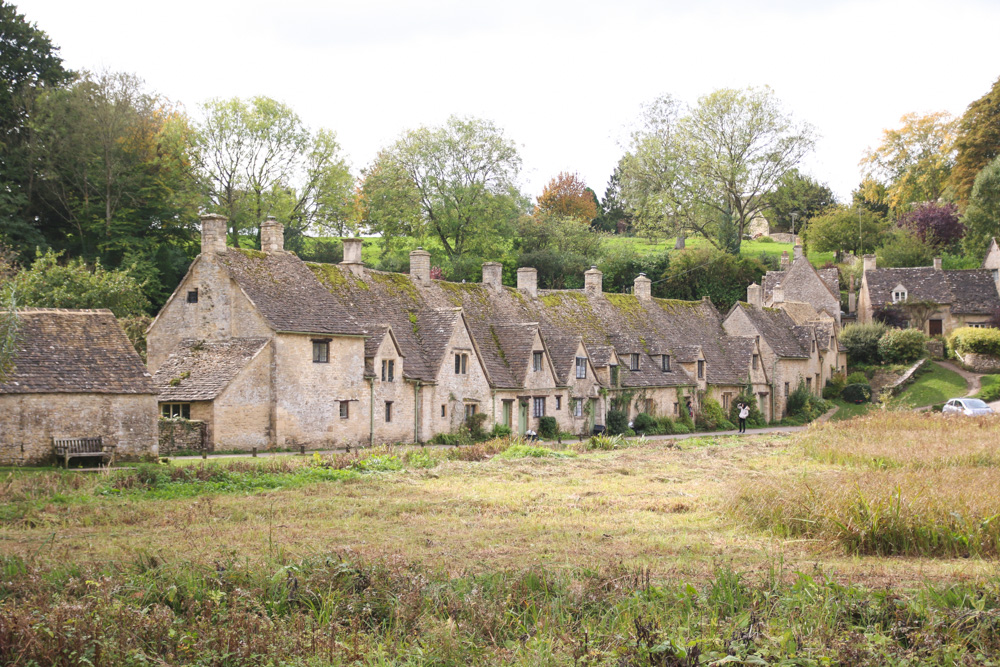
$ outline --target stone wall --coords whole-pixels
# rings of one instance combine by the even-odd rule
[[[272,401],[271,380],[273,348],[269,345],[253,358],[211,403],[193,403],[191,418],[207,420],[207,436],[210,451],[219,450],[239,450],[248,451],[255,447],[263,449],[273,446],[272,427]]]
[[[104,444],[116,446],[116,460],[138,460],[156,457],[158,453],[157,430],[157,402],[154,394],[12,394],[0,395],[0,465],[37,465],[54,461],[53,439],[93,437],[101,436]]]
[[[1000,372],[1000,358],[992,355],[987,355],[975,353],[957,353],[964,366],[968,369],[980,373],[996,373]]]
[[[180,451],[193,451],[197,452],[212,451],[206,435],[206,425],[205,421],[176,419],[166,419],[160,418],[158,424],[159,456],[169,456]]]

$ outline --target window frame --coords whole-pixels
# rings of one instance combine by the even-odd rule
[[[468,375],[468,353],[462,352],[455,352],[455,375]]]
[[[546,416],[545,413],[545,404],[546,402],[545,397],[533,397],[533,417],[538,418]]]
[[[382,359],[382,367],[381,380],[384,382],[394,382],[394,359]]]
[[[640,370],[640,355],[637,353],[630,353],[630,370],[634,372]]]
[[[349,401],[345,400],[339,401],[339,411],[340,419],[350,419],[350,414]]]
[[[662,369],[663,372],[671,372],[671,368],[670,355],[667,354],[663,354],[661,359]]]
[[[477,413],[477,405],[474,403],[464,403],[465,416],[466,422],[473,416]]]
[[[544,360],[542,351],[533,351],[532,354],[533,372],[541,372],[543,369],[543,364]]]
[[[561,410],[561,402],[562,396],[560,395],[556,395],[555,398],[555,410],[557,411]]]
[[[697,375],[698,379],[705,379],[706,364],[704,360],[697,360]]]
[[[587,358],[578,356],[576,359],[576,379],[586,379],[587,375]]]
[[[191,419],[190,412],[191,402],[165,402],[160,404],[160,417],[166,419],[174,419],[178,418],[190,421]]]
[[[312,339],[313,363],[329,363],[330,354],[329,350],[330,344],[330,339]]]
[[[583,418],[583,398],[574,398],[573,401],[573,416],[577,418]]]
[[[393,401],[385,401],[384,412],[384,422],[388,424],[388,423],[392,423],[392,413]]]
[[[199,288],[195,288],[192,290],[188,290],[186,298],[186,303],[191,304],[197,304],[199,300]]]

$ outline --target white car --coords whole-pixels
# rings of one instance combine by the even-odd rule
[[[986,403],[980,399],[968,398],[956,398],[948,401],[942,408],[942,413],[947,414],[959,414],[967,416],[981,416],[994,414],[994,410]]]

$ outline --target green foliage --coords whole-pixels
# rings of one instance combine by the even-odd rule
[[[988,402],[1000,400],[1000,375],[984,375],[980,377],[981,388],[975,397]]]
[[[635,432],[641,434],[651,434],[658,429],[658,425],[657,421],[653,416],[646,413],[639,413],[633,420],[633,425],[632,427]]]
[[[948,344],[950,349],[963,354],[972,353],[996,356],[1000,357],[1000,329],[990,328],[982,328],[964,327],[956,330],[948,337]]]
[[[845,385],[848,384],[863,383],[867,384],[869,380],[867,376],[864,372],[860,371],[854,371],[846,377]]]
[[[489,416],[484,412],[478,412],[467,417],[465,423],[472,438],[476,440],[484,439],[486,435],[484,428],[484,425]]]
[[[922,267],[931,265],[936,253],[933,247],[923,242],[912,233],[905,230],[894,230],[886,235],[886,239],[876,252],[878,266],[886,268],[893,267],[901,268],[908,267]]]
[[[767,423],[759,407],[756,397],[745,391],[739,394],[731,403],[729,415],[729,421],[734,424],[738,424],[739,414],[739,410],[738,405],[741,403],[746,404],[750,409],[750,413],[747,419],[747,426],[753,428],[760,428],[766,426]]]
[[[1000,124],[996,123],[1000,115],[1000,78],[998,78],[989,91],[980,98],[971,103],[959,121],[954,145],[955,159],[949,178],[949,188],[960,205],[970,200],[978,175],[993,161],[1000,156]]]
[[[707,295],[718,309],[725,311],[738,301],[745,299],[747,284],[760,282],[767,269],[759,260],[747,257],[739,257],[708,248],[681,251],[674,255],[658,286],[661,294],[674,299],[696,301]]]
[[[628,446],[628,442],[623,434],[605,434],[593,436],[587,440],[585,449],[610,451],[624,448]]]
[[[871,386],[867,382],[863,383],[850,383],[845,386],[841,393],[841,399],[846,402],[858,404],[870,402],[872,395]]]
[[[512,429],[509,427],[499,423],[495,423],[490,432],[489,435],[491,439],[509,437],[512,433]]]
[[[794,416],[801,414],[808,404],[811,394],[806,388],[804,381],[800,381],[798,385],[788,396],[786,400],[786,414]]]
[[[841,392],[847,383],[847,378],[843,372],[837,372],[829,379],[827,381],[822,395],[825,400],[833,400],[840,397]]]
[[[962,243],[965,253],[975,259],[983,257],[987,251],[991,237],[1000,237],[1000,157],[996,157],[984,167],[980,173],[976,175],[969,202],[962,221],[966,229],[966,235]]]
[[[540,438],[547,440],[551,440],[555,439],[558,432],[558,426],[555,417],[551,416],[544,416],[539,418],[538,434]]]
[[[676,421],[673,425],[673,434],[687,434],[692,432],[691,426],[687,423],[680,421]]]
[[[543,447],[520,444],[513,444],[496,456],[497,458],[504,459],[529,458],[569,458],[577,455],[573,451],[562,452]]]
[[[626,413],[621,410],[612,409],[607,411],[606,420],[606,430],[609,435],[616,435],[624,433],[628,426],[628,418]]]
[[[62,252],[47,251],[38,254],[30,268],[19,273],[14,280],[17,293],[22,305],[34,307],[65,308],[109,308],[118,318],[143,314],[150,304],[143,293],[143,285],[135,280],[127,270],[105,270],[98,260],[92,270],[79,257],[60,264]]]
[[[728,420],[719,402],[712,398],[706,397],[701,402],[701,408],[696,415],[695,425],[701,430],[711,431],[720,430],[730,430],[734,428],[733,423]]]
[[[878,346],[879,356],[883,363],[894,364],[903,364],[912,363],[926,355],[925,349],[926,337],[919,329],[890,329],[879,339]]]
[[[889,328],[884,324],[875,322],[863,324],[852,324],[845,327],[840,334],[840,346],[847,354],[851,364],[876,364],[880,362],[880,358],[878,345],[879,341]]]
[[[881,243],[890,223],[876,213],[866,209],[856,209],[841,206],[832,209],[808,221],[803,237],[813,250],[824,251],[847,251],[859,255],[873,252]]]
[[[794,213],[796,233],[804,226],[805,221],[818,215],[826,208],[836,203],[836,197],[830,188],[808,176],[800,173],[798,169],[792,169],[779,180],[776,188],[764,196],[764,216],[770,224],[772,231],[791,232]],[[758,242],[774,242],[770,237],[762,237]]]

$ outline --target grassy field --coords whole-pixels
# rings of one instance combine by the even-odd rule
[[[384,449],[330,458],[289,456],[149,466],[98,476],[59,471],[8,472],[0,483],[0,664],[136,664],[261,665],[393,664],[672,665],[723,664],[985,664],[1000,647],[1000,579],[995,570],[1000,524],[995,524],[1000,458],[994,452],[1000,420],[954,420],[905,412],[881,413],[849,422],[815,426],[796,436],[700,437],[678,443],[639,441],[618,449],[549,450],[503,439],[466,448],[396,451]]]
[[[969,392],[965,379],[957,373],[936,363],[928,363],[929,370],[921,374],[912,384],[908,386],[898,395],[896,400],[900,405],[910,407],[919,407],[932,405],[945,402],[952,398],[964,396]]]

